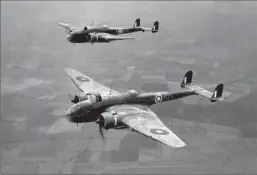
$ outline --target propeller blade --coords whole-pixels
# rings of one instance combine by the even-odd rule
[[[102,139],[104,140],[105,139],[101,125],[99,123],[99,131]]]
[[[101,120],[98,118],[96,121],[96,123],[100,125]]]
[[[99,133],[100,133],[102,139],[104,140],[105,138],[103,132],[103,122],[99,116],[96,121],[95,120],[96,124],[98,124],[99,129]]]

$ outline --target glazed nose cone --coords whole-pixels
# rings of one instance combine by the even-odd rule
[[[73,108],[70,108],[66,110],[64,114],[67,118],[68,117],[72,116],[74,112]]]

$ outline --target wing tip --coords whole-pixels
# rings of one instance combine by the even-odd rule
[[[68,68],[64,68],[65,72],[67,73],[73,71],[74,71],[74,69]]]
[[[69,76],[70,76],[74,75],[72,74],[77,70],[69,68],[64,68],[65,73]]]
[[[170,146],[174,148],[182,148],[186,146],[186,143],[182,141],[178,142],[180,143],[175,144],[171,144],[167,145]]]
[[[69,68],[64,68],[64,71],[68,74],[69,73],[71,69]]]
[[[167,142],[159,141],[162,143],[170,147],[177,149],[178,148],[182,148],[186,146],[187,144],[181,140],[179,140],[181,139],[177,140],[174,142],[175,141],[171,142]]]
[[[57,23],[60,25],[64,27],[65,25],[65,23],[58,21]]]
[[[67,71],[71,70],[71,68],[64,68],[65,71]]]
[[[186,146],[186,144],[184,142],[182,143],[178,145],[177,144],[177,148],[181,148]]]

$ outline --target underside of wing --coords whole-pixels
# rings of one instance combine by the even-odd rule
[[[106,38],[104,39],[108,41],[123,40],[133,40],[137,38],[133,37],[125,37],[110,35],[102,35],[103,38]]]
[[[112,94],[119,94],[119,92],[112,90],[109,88],[95,81],[91,78],[83,74],[76,70],[68,68],[65,68],[65,71],[66,73],[69,77],[80,90],[80,91],[85,92],[94,92],[102,94],[110,94],[110,90]]]
[[[148,106],[144,105],[129,104],[127,105],[118,105],[110,107],[108,110],[117,112],[117,115],[121,117],[121,122],[126,125],[130,128],[139,133],[165,144],[166,145],[176,148],[178,148],[186,146],[186,144],[169,129],[167,128],[157,116]]]

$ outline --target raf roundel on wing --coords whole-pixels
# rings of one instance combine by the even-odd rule
[[[149,131],[153,134],[160,135],[167,135],[170,133],[168,131],[161,129],[155,128],[157,129],[152,129]]]
[[[76,76],[76,80],[84,82],[91,82],[89,81],[91,80],[86,77],[82,76],[78,76],[77,78]]]

